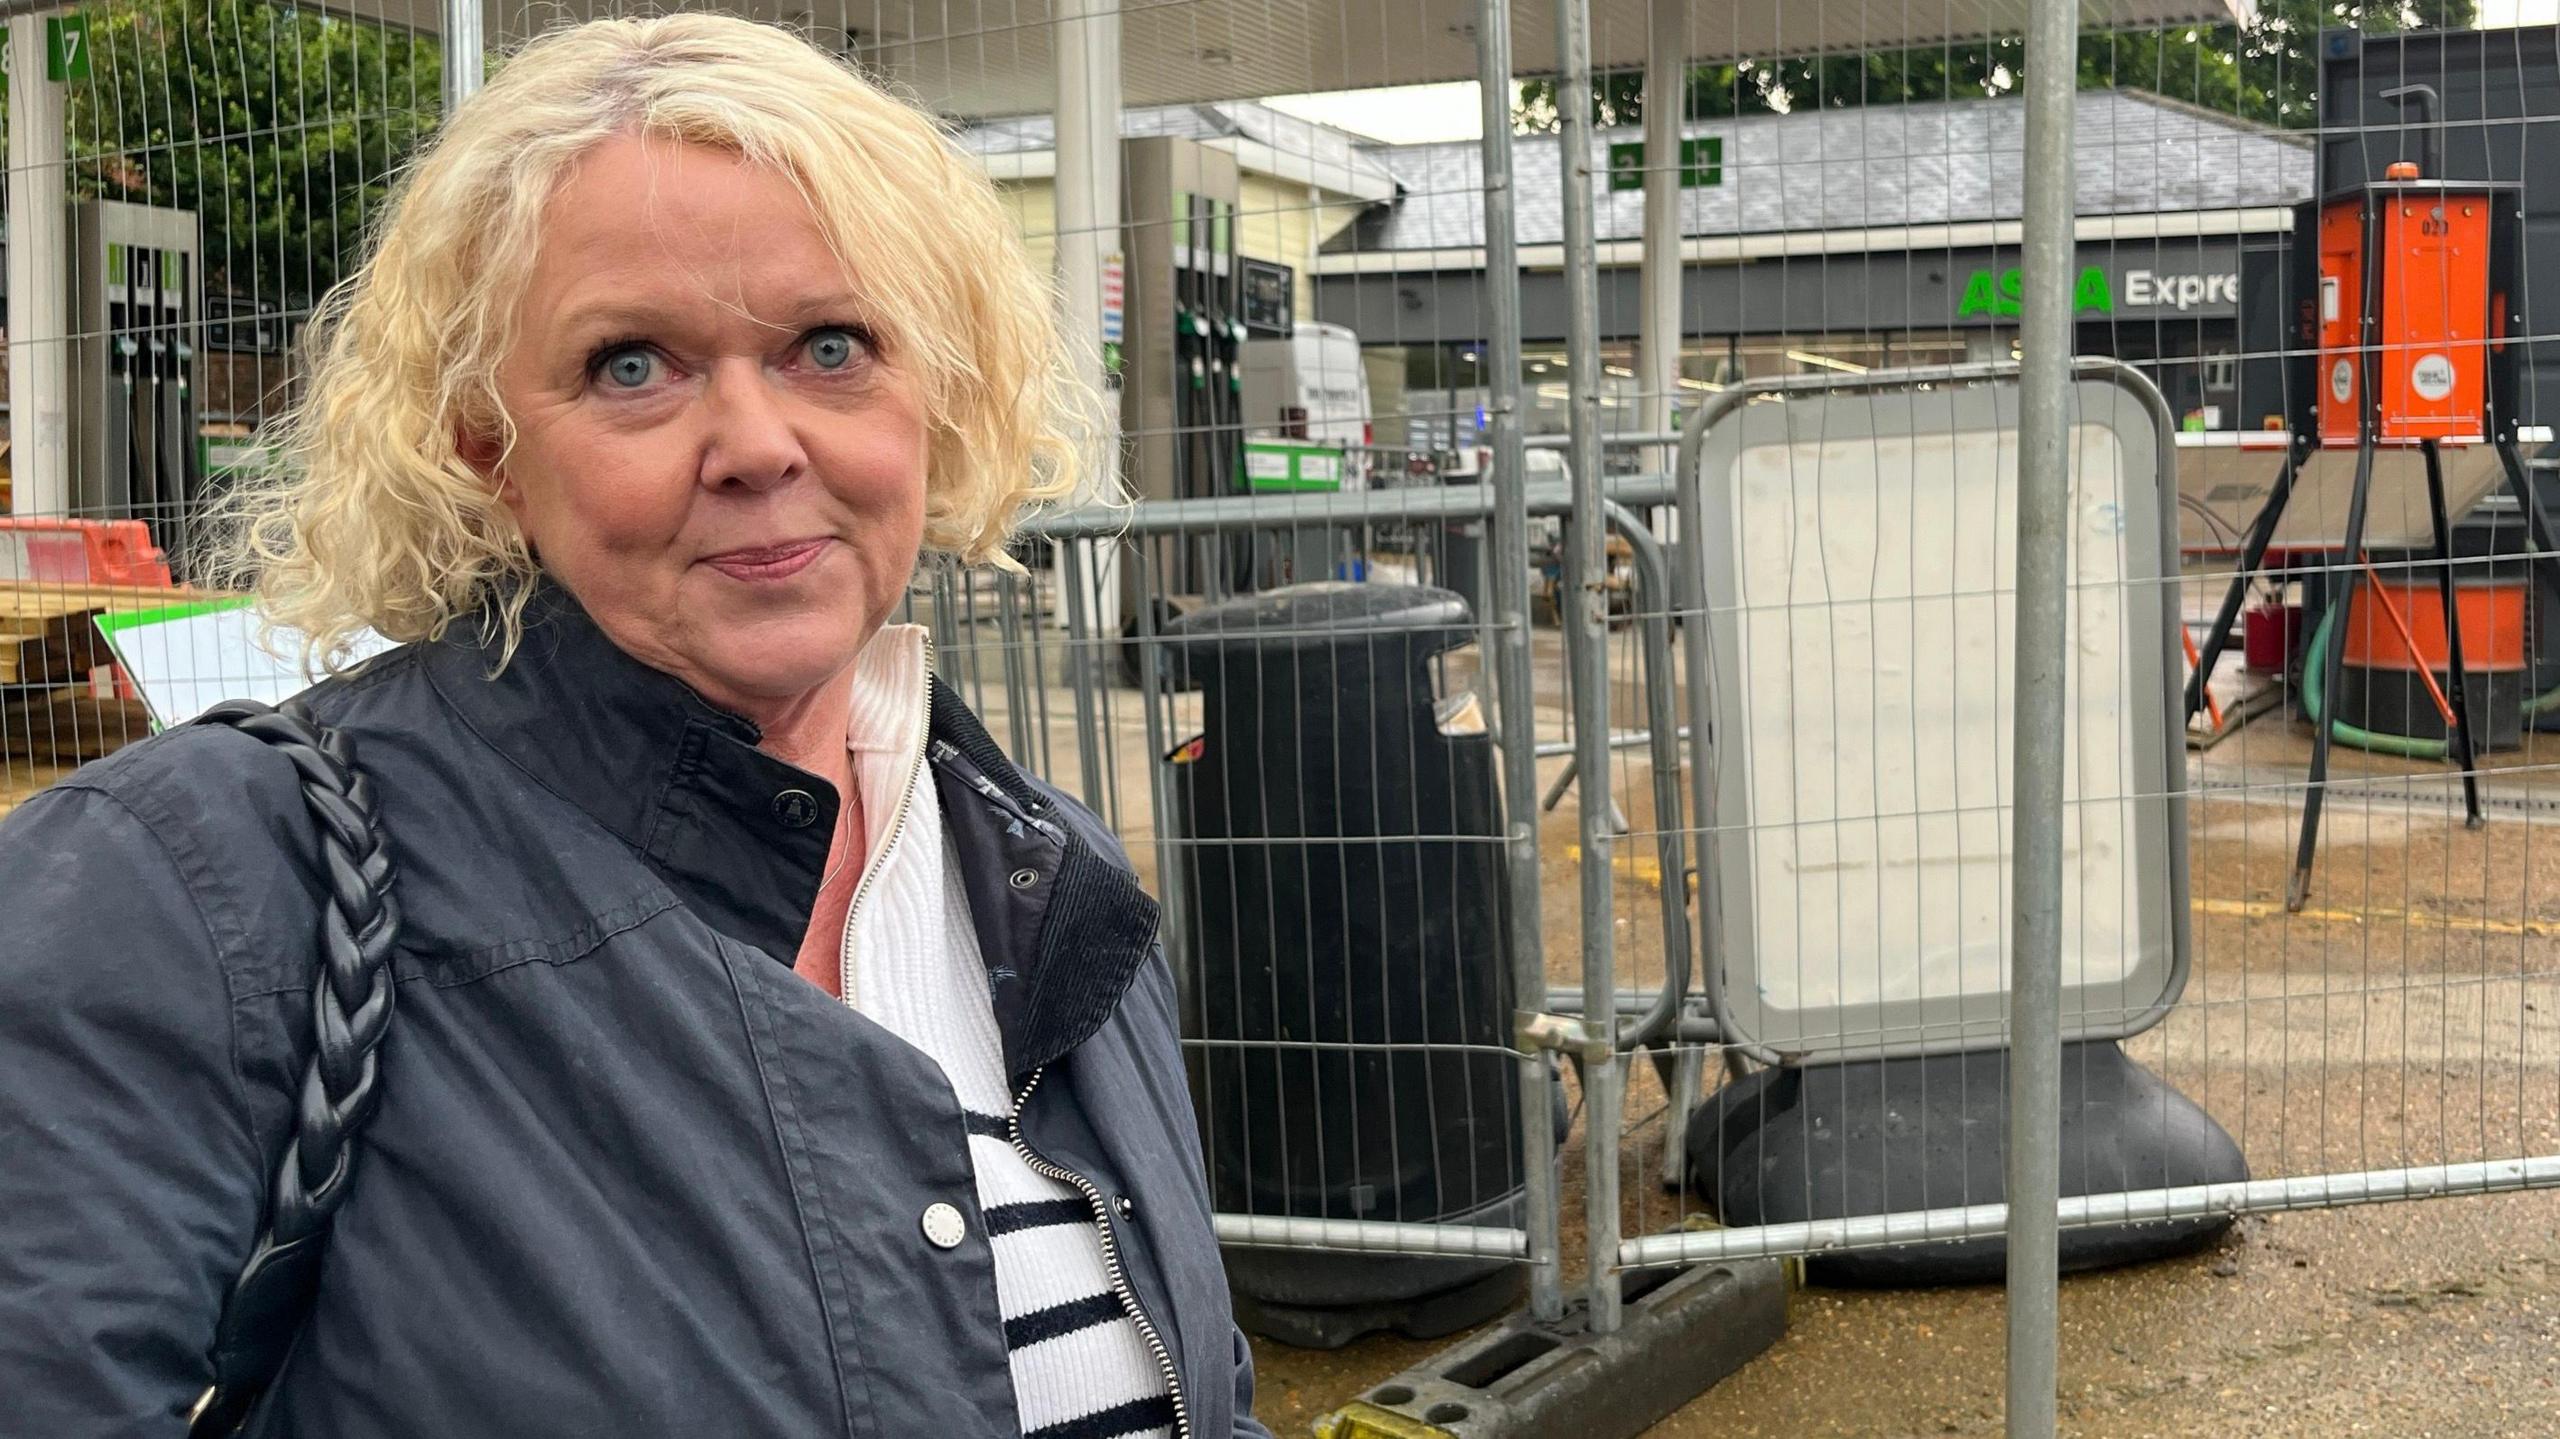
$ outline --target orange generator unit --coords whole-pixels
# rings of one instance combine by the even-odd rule
[[[2521,186],[2510,182],[2450,181],[2430,176],[2422,165],[2404,161],[2391,164],[2384,177],[2326,196],[2297,218],[2297,236],[2316,235],[2316,288],[2303,306],[2314,373],[2302,388],[2314,401],[2309,432],[2323,448],[2354,448],[2368,439],[2381,447],[2492,442],[2492,415],[2512,429],[2515,363],[2505,338],[2519,322],[2510,305],[2521,248]]]

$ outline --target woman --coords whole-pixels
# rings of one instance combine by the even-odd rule
[[[1073,484],[1071,402],[1046,298],[988,185],[928,122],[793,36],[729,19],[593,22],[531,44],[453,118],[391,199],[374,256],[327,313],[287,479],[247,501],[246,546],[267,613],[333,656],[367,626],[404,646],[309,692],[374,784],[404,920],[378,1109],[290,1356],[246,1429],[307,1436],[1250,1434],[1250,1364],[1228,1314],[1152,908],[1093,819],[1015,769],[931,674],[922,631],[886,623],[923,551],[994,562],[1014,512]],[[126,749],[25,804],[0,831],[0,1386],[13,1434],[176,1434],[211,1376],[206,1346],[256,1232],[306,1056],[321,906],[312,824],[286,762],[235,731],[199,725]]]

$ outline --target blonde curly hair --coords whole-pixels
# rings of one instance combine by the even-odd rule
[[[230,496],[222,576],[257,593],[268,622],[306,637],[308,659],[335,670],[365,628],[399,643],[433,639],[462,617],[486,615],[509,654],[538,575],[524,538],[486,474],[465,460],[466,442],[511,447],[515,430],[495,390],[552,192],[575,161],[608,136],[637,134],[723,148],[792,179],[848,274],[858,274],[884,344],[917,379],[930,428],[925,547],[962,562],[1014,567],[1002,548],[1022,509],[1073,492],[1095,402],[1064,365],[1051,285],[1033,269],[992,185],[932,119],[791,32],[736,18],[686,14],[587,22],[532,40],[457,112],[391,191],[366,262],[323,301],[308,336],[308,388],[274,445],[280,465]]]

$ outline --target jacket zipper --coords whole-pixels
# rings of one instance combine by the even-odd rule
[[[932,685],[933,645],[929,634],[923,642],[922,667],[925,675],[919,707],[919,740],[879,853],[866,857],[866,867],[849,904],[840,944],[839,995],[845,1005],[855,1005],[854,939],[858,917],[878,875],[884,870],[902,834],[931,743],[929,735]],[[852,781],[859,790],[858,768]]]
[[[1014,1101],[1008,1120],[1009,1140],[1021,1159],[1038,1174],[1077,1190],[1093,1214],[1107,1275],[1116,1296],[1154,1358],[1175,1412],[1175,1439],[1190,1439],[1191,1427],[1178,1370],[1160,1333],[1148,1317],[1126,1274],[1106,1196],[1089,1179],[1050,1161],[1031,1148],[1022,1132],[1022,1111],[1046,1072],[1035,1069]],[[849,906],[840,951],[840,989],[845,1004],[854,1003],[853,938],[861,906],[900,838],[931,744],[929,739],[918,746],[880,851],[866,861],[866,871]],[[924,721],[930,723],[932,646],[929,636],[924,647],[925,684]]]
[[[1107,1199],[1092,1181],[1041,1156],[1026,1141],[1022,1127],[1023,1109],[1044,1078],[1045,1069],[1035,1069],[1016,1097],[1008,1121],[1010,1143],[1018,1154],[1036,1173],[1077,1190],[1093,1212],[1108,1277],[1124,1311],[1151,1352],[1166,1386],[1175,1416],[1174,1439],[1190,1439],[1191,1426],[1178,1371],[1164,1340],[1145,1312],[1124,1268]]]

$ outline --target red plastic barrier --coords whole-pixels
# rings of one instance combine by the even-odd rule
[[[19,549],[24,559],[17,578],[65,583],[171,588],[175,583],[165,555],[151,540],[145,523],[137,520],[93,520],[0,516],[0,544]]]

